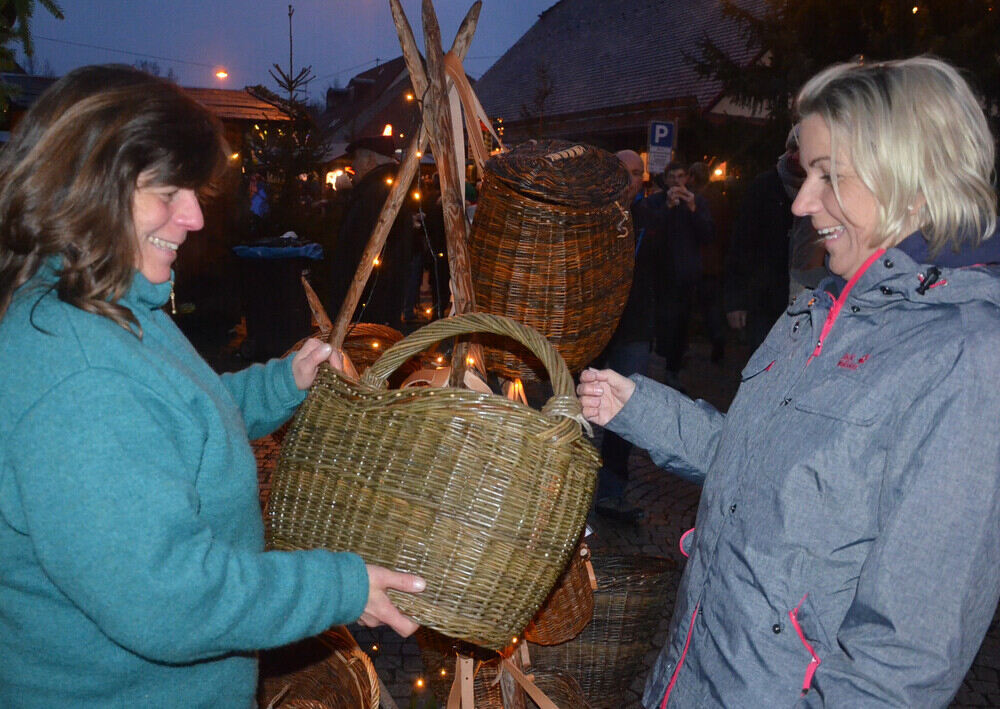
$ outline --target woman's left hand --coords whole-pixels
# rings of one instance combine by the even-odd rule
[[[293,356],[292,365],[293,376],[297,387],[301,390],[306,390],[312,385],[319,367],[324,361],[328,362],[335,370],[344,371],[344,358],[341,352],[333,348],[328,344],[314,338],[309,338],[299,351]]]

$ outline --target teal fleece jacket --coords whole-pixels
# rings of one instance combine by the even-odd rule
[[[360,556],[323,551],[266,553],[256,488],[256,465],[247,439],[267,434],[287,419],[302,400],[286,358],[218,377],[161,309],[169,295],[170,284],[153,285],[138,273],[123,303],[134,313],[143,331],[141,339],[110,320],[62,303],[50,287],[54,272],[46,267],[16,294],[0,329],[0,707],[252,707],[256,681],[255,650],[282,645],[358,618],[367,600],[367,571]]]

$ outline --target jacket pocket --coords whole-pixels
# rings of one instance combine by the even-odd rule
[[[746,382],[759,376],[770,370],[775,364],[777,357],[777,352],[766,345],[761,345],[751,356],[741,373],[741,382]]]
[[[890,402],[873,390],[871,386],[863,380],[834,373],[827,376],[796,396],[794,405],[797,410],[847,422],[855,425],[868,426],[888,414]]]
[[[788,612],[790,622],[809,658],[804,672],[801,690],[803,695],[810,690],[815,672],[821,663],[821,655],[824,650],[829,647],[829,640],[806,593],[797,606]]]

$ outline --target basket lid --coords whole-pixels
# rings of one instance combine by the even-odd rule
[[[615,155],[593,146],[561,140],[533,140],[491,158],[485,169],[494,174],[500,181],[520,194],[547,203],[580,207],[585,206],[603,207],[621,198],[629,183],[629,175],[624,165]]]

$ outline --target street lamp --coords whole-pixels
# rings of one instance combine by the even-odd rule
[[[221,81],[227,79],[229,75],[228,71],[223,67],[219,67],[215,70],[214,74],[217,79]]]

